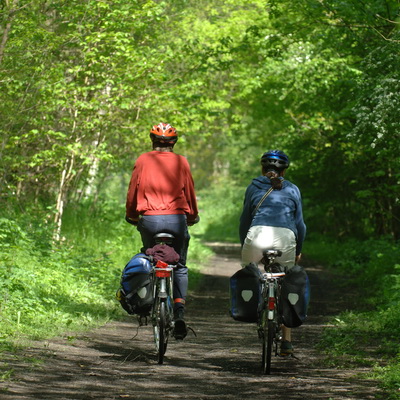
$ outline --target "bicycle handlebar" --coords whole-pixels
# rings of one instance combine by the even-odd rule
[[[280,250],[273,250],[267,249],[263,251],[263,256],[269,259],[278,257],[282,256],[282,251]]]

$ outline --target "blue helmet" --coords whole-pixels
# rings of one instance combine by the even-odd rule
[[[261,163],[264,168],[266,168],[270,167],[279,171],[281,171],[289,167],[290,163],[288,156],[282,151],[278,150],[271,150],[264,153],[261,158]]]

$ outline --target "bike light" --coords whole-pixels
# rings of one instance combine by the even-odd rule
[[[274,310],[275,306],[275,298],[273,297],[269,297],[268,302],[268,309],[270,310]]]
[[[156,264],[156,268],[155,273],[156,277],[165,278],[167,278],[171,276],[171,268],[169,268],[168,263],[166,263],[160,260],[158,260]]]
[[[156,277],[165,278],[167,278],[171,276],[171,271],[166,269],[156,269],[155,273]]]

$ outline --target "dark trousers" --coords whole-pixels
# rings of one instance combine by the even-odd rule
[[[137,228],[141,235],[143,246],[141,250],[144,254],[148,248],[154,247],[155,243],[153,238],[155,234],[162,232],[171,233],[175,238],[172,245],[174,249],[180,256],[178,267],[174,271],[174,298],[186,299],[188,284],[188,270],[186,266],[186,261],[190,237],[187,226],[186,217],[185,215],[146,215],[140,218]],[[175,308],[184,305],[181,303],[176,303]]]

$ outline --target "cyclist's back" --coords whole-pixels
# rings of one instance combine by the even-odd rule
[[[279,259],[280,263],[291,268],[295,263],[295,258],[301,254],[301,250],[305,235],[306,229],[303,218],[300,192],[296,185],[283,179],[284,173],[289,164],[289,160],[283,152],[277,151],[265,152],[261,160],[262,168],[262,176],[255,178],[247,188],[245,196],[243,210],[241,215],[239,233],[242,246],[242,264],[246,265],[252,262],[258,263],[262,257],[262,251],[267,248],[280,250],[284,253]],[[275,189],[264,199],[257,210],[256,208],[262,198],[271,187]],[[275,163],[282,162],[282,164]]]
[[[138,219],[139,215],[154,215],[177,214],[187,215],[189,221],[194,221],[198,213],[193,181],[189,165],[186,158],[171,151],[159,151],[153,150],[138,157],[132,175],[127,198],[127,216],[133,219]]]
[[[239,233],[242,246],[242,267],[254,262],[258,264],[263,256],[263,250],[268,249],[282,251],[282,256],[278,258],[278,262],[288,268],[292,267],[300,260],[302,245],[305,237],[306,227],[303,218],[300,190],[294,184],[284,180],[284,174],[290,163],[287,155],[280,150],[272,150],[264,153],[261,158],[262,176],[255,178],[246,190],[243,208],[241,216]],[[282,354],[292,352],[290,328],[283,327],[283,339],[281,349]]]
[[[190,237],[187,226],[198,222],[198,211],[193,180],[187,160],[183,157],[174,153],[173,148],[178,138],[175,128],[167,124],[161,123],[151,128],[150,135],[153,146],[153,150],[138,157],[133,170],[127,195],[126,210],[126,217],[127,221],[137,226],[138,231],[140,232],[143,244],[142,253],[154,246],[154,235],[160,232],[167,232],[174,236],[173,248],[180,255],[179,264],[174,275],[174,311],[176,322],[176,329],[182,328],[182,336],[186,336],[186,326],[183,319],[183,313],[187,291],[188,281],[186,262],[188,248]]]

